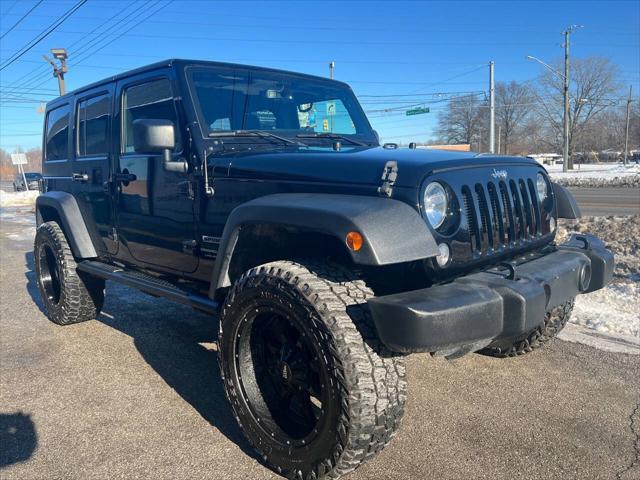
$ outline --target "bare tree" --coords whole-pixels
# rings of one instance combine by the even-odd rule
[[[582,59],[574,59],[571,66],[569,137],[570,168],[573,167],[571,157],[574,144],[578,136],[582,134],[593,119],[606,109],[614,105],[614,98],[620,91],[620,86],[617,80],[618,74],[616,65],[606,58],[593,56]],[[559,151],[563,128],[563,79],[546,69],[539,78],[539,90],[537,94],[537,100],[538,112],[546,122],[552,135],[552,143]],[[561,71],[559,61],[555,66],[556,70]]]
[[[482,124],[482,111],[483,103],[475,94],[452,98],[447,107],[439,116],[438,135],[442,142],[451,144],[460,143],[465,143],[470,144],[476,139]]]
[[[523,129],[524,125],[532,110],[533,96],[531,89],[528,85],[519,83],[514,80],[508,83],[500,82],[496,84],[495,95],[496,93],[496,124],[499,128],[501,139],[501,149],[505,154],[509,154],[511,145],[515,135]]]

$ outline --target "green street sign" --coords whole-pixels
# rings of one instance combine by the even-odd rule
[[[421,108],[417,108],[411,109],[406,111],[406,116],[409,116],[422,114],[429,113],[430,109],[427,107],[423,107]]]

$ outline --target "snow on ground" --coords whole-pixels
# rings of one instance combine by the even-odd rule
[[[0,190],[0,207],[7,207],[25,205],[31,205],[35,204],[35,198],[39,195],[39,191],[8,192]]]
[[[640,186],[640,165],[631,162],[627,167],[619,163],[585,164],[582,165],[574,164],[574,169],[568,172],[562,172],[562,163],[545,167],[553,180],[565,186],[579,186],[588,187],[611,186]]]
[[[575,306],[570,322],[576,325],[580,325],[604,334],[611,334],[626,337],[640,353],[640,214],[631,216],[585,217],[576,221],[562,221],[559,228],[557,241],[561,242],[572,232],[591,233],[603,239],[607,247],[614,253],[616,263],[613,282],[603,289],[589,294],[579,295],[576,299]]]
[[[32,242],[35,237],[36,223],[34,207],[29,205],[13,206],[8,207],[2,206],[0,209],[0,235],[14,241],[21,242]]]
[[[602,333],[611,333],[640,338],[640,282],[628,280],[616,280],[603,289],[589,294],[580,295],[576,300],[571,319],[572,323],[585,326]]]

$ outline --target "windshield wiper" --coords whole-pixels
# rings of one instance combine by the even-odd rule
[[[353,144],[361,146],[369,146],[365,143],[340,134],[330,133],[301,134],[295,136],[299,138],[321,138],[336,139],[345,140]]]
[[[269,139],[277,140],[287,144],[290,144],[306,146],[305,144],[299,141],[280,136],[272,133],[260,130],[235,130],[237,131],[232,131],[210,132],[208,135],[209,138],[222,137],[226,137],[230,136],[235,137],[247,137],[251,136]]]

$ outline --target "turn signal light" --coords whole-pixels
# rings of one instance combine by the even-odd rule
[[[350,249],[354,251],[358,251],[362,248],[363,244],[363,238],[361,234],[354,231],[350,231],[346,236],[346,241],[347,245]]]

